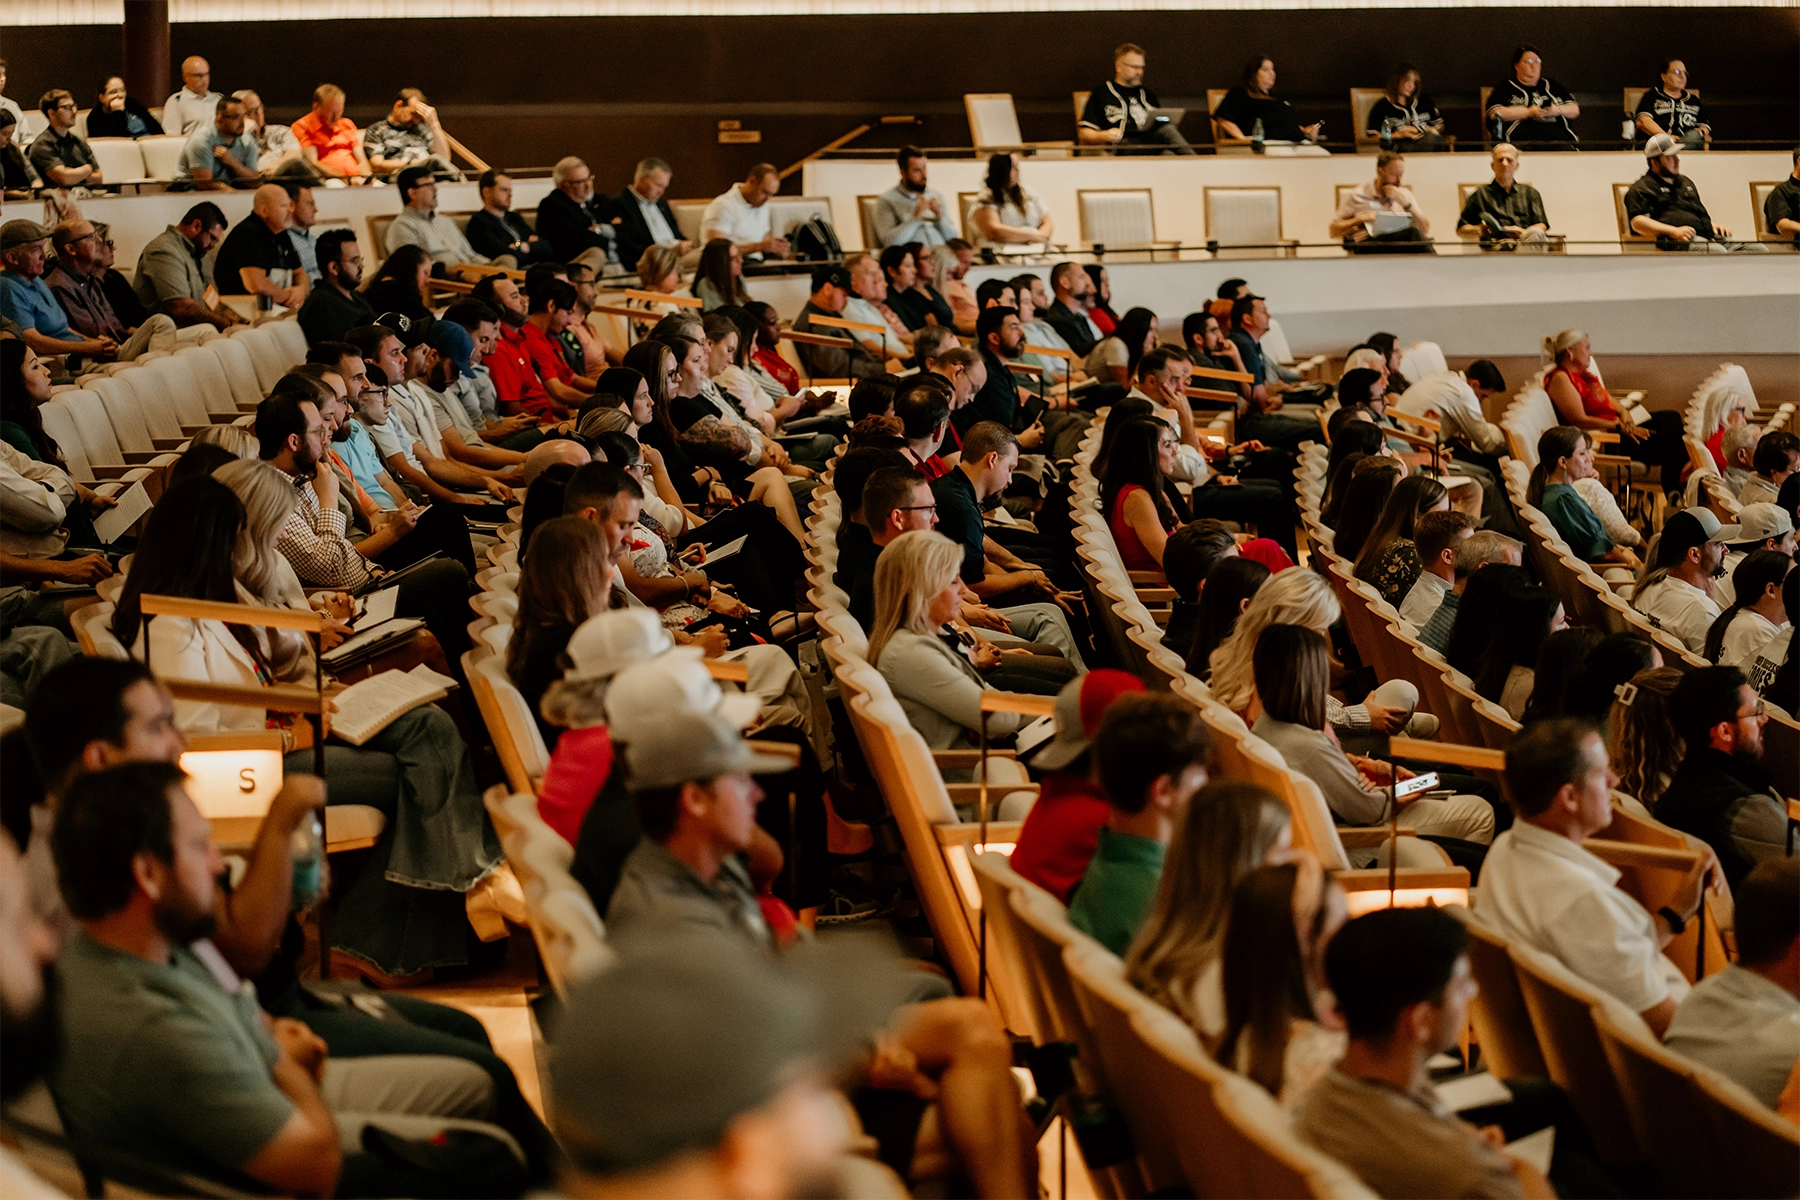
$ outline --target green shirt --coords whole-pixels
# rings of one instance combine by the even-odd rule
[[[1071,923],[1122,957],[1138,931],[1157,890],[1167,848],[1154,839],[1118,833],[1104,826],[1099,832],[1098,846],[1075,892],[1068,911]]]
[[[1614,544],[1590,506],[1571,485],[1563,482],[1545,485],[1541,508],[1577,558],[1588,563],[1598,561],[1613,549]]]
[[[9,444],[26,457],[35,461],[41,461],[41,457],[27,430],[19,423],[9,420],[0,422],[0,439]]]
[[[244,1186],[239,1170],[273,1139],[296,1108],[274,1082],[271,1070],[280,1050],[260,1022],[254,990],[247,982],[239,994],[228,993],[198,957],[184,947],[176,949],[169,964],[154,963],[98,943],[82,933],[73,938],[59,956],[58,1012],[64,1045],[48,1081],[73,1134],[160,1165]]]

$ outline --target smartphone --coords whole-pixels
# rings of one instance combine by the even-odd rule
[[[1426,772],[1410,779],[1401,781],[1394,785],[1394,794],[1397,799],[1406,799],[1434,789],[1439,785],[1439,775],[1435,772]]]

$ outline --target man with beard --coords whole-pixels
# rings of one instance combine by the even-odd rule
[[[476,1065],[450,1056],[338,1060],[328,1057],[326,1043],[300,1020],[263,1017],[253,990],[224,978],[193,945],[214,930],[222,861],[208,823],[186,793],[181,769],[166,762],[131,762],[80,777],[64,793],[51,842],[64,900],[81,927],[58,956],[56,1012],[62,1048],[48,1080],[65,1120],[84,1140],[151,1165],[198,1175],[239,1187],[255,1184],[300,1194],[395,1195],[431,1186],[430,1173],[364,1150],[364,1128],[373,1125],[403,1140],[435,1138],[452,1123],[488,1133],[504,1146],[504,1130],[483,1124],[494,1108],[493,1081]]]
[[[1676,828],[1704,839],[1715,852],[1733,889],[1759,863],[1788,856],[1786,806],[1775,796],[1770,772],[1760,764],[1763,756],[1762,730],[1768,719],[1762,702],[1737,666],[1716,666],[1685,672],[1670,699],[1669,708],[1687,751],[1656,807],[1656,818]]]
[[[506,415],[523,414],[538,420],[552,420],[555,415],[555,406],[533,364],[526,333],[528,303],[525,294],[513,280],[503,275],[484,276],[474,287],[471,296],[492,308],[499,316],[499,337],[492,353],[485,357],[501,411]]]
[[[1005,364],[1023,356],[1024,332],[1017,308],[997,306],[984,309],[978,319],[977,346],[986,368],[987,380],[968,405],[953,413],[952,421],[963,436],[977,423],[987,420],[998,421],[1017,434],[1018,445],[1024,450],[1042,453],[1057,461],[1072,458],[1093,417],[1077,407],[1050,408],[1021,429],[1024,413],[1017,379]]]
[[[1654,237],[1660,250],[1698,250],[1716,252],[1769,252],[1763,243],[1730,241],[1730,230],[1713,222],[1692,180],[1679,172],[1679,142],[1667,133],[1652,136],[1646,144],[1647,172],[1626,191],[1622,202],[1633,233]]]
[[[942,195],[927,185],[927,159],[923,150],[908,145],[897,152],[896,159],[901,174],[896,186],[877,198],[871,212],[871,222],[882,247],[900,246],[915,242],[928,246],[939,246],[958,235],[947,215],[947,206]]]
[[[55,1025],[45,1001],[46,983],[44,967],[55,958],[56,942],[45,922],[34,912],[26,872],[10,836],[0,832],[0,1099],[10,1104],[35,1084],[57,1052]],[[0,1145],[0,1194],[25,1200],[64,1196],[29,1170],[13,1151]]]
[[[1723,526],[1708,508],[1693,508],[1673,514],[1664,525],[1649,573],[1641,578],[1630,595],[1630,603],[1654,625],[1680,638],[1691,652],[1702,653],[1708,631],[1722,610],[1710,583],[1722,566],[1727,544],[1739,539],[1739,525]]]
[[[376,314],[358,289],[362,282],[362,259],[354,233],[347,229],[332,229],[319,236],[316,247],[320,278],[299,311],[297,318],[309,344],[340,340],[349,329],[374,323]]]

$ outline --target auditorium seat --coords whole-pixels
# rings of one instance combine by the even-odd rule
[[[1795,1167],[1800,1155],[1800,1129],[1792,1121],[1769,1111],[1741,1086],[1711,1070],[1697,1068],[1694,1079],[1703,1100],[1705,1115],[1728,1153],[1724,1155],[1724,1187],[1714,1184],[1712,1189],[1733,1196],[1758,1197],[1787,1196],[1794,1191]]]
[[[82,381],[87,390],[99,397],[120,446],[128,453],[150,454],[173,451],[184,439],[171,415],[167,421],[158,420],[157,425],[162,432],[153,433],[149,418],[135,389],[124,378],[93,375],[84,377]],[[156,413],[159,419],[166,414]]]
[[[1615,216],[1622,253],[1649,253],[1658,251],[1655,239],[1637,232],[1632,228],[1624,204],[1625,194],[1636,181],[1614,182],[1612,186]]]
[[[138,139],[137,145],[141,151],[145,175],[152,180],[171,181],[177,177],[181,154],[188,139],[183,135],[162,135]]]
[[[254,411],[266,393],[259,380],[248,345],[232,337],[220,336],[202,344],[199,350],[210,354],[216,358],[226,379],[236,406],[240,411]]]
[[[882,245],[875,231],[873,220],[874,209],[879,197],[875,195],[858,195],[857,200],[858,218],[863,247],[867,250],[877,253],[882,249]],[[965,221],[963,228],[968,228]]]
[[[1150,188],[1118,188],[1114,189],[1080,189],[1076,192],[1081,243],[1085,246],[1104,246],[1108,255],[1116,258],[1119,251],[1171,249],[1179,243],[1158,239],[1152,194]],[[1138,261],[1136,255],[1123,261]]]
[[[200,401],[208,413],[235,419],[241,415],[223,365],[218,356],[201,344],[178,346],[173,357],[185,363],[192,377]]]
[[[1619,1085],[1626,1115],[1656,1177],[1658,1194],[1673,1196],[1698,1196],[1722,1194],[1727,1148],[1719,1144],[1716,1132],[1705,1116],[1696,1078],[1698,1066],[1666,1048],[1638,1022],[1634,1024],[1615,1019],[1616,1006],[1595,1006],[1593,1015],[1601,1046]]]
[[[89,140],[97,164],[107,185],[133,183],[150,178],[138,142],[130,138],[102,137]]]
[[[156,469],[174,463],[175,455],[158,450],[152,445],[141,421],[129,422],[132,432],[130,444],[118,434],[102,398],[87,388],[66,389],[54,395],[50,403],[61,406],[68,414],[95,477],[133,480],[146,477],[136,472],[143,468],[149,468],[153,478]]]
[[[1252,153],[1252,140],[1247,136],[1240,138],[1232,138],[1225,135],[1217,119],[1211,116],[1218,108],[1230,89],[1221,89],[1207,90],[1207,108],[1215,153],[1222,155],[1247,155]],[[1209,220],[1208,225],[1210,231],[1211,225]],[[1245,130],[1246,135],[1251,131]]]
[[[70,478],[109,496],[123,489],[120,482],[103,483],[88,455],[88,450],[71,409],[64,401],[67,391],[53,397],[51,401],[39,407],[38,411],[45,431],[57,444]],[[124,487],[152,473],[146,468],[120,469],[106,472],[109,477],[115,474]]]
[[[1379,135],[1368,133],[1369,115],[1376,103],[1386,95],[1385,88],[1349,88],[1349,99],[1352,118],[1352,129],[1356,151],[1363,154],[1375,153],[1383,149]]]
[[[1548,1073],[1513,962],[1508,953],[1506,939],[1488,929],[1474,913],[1464,906],[1446,906],[1446,910],[1466,927],[1471,972],[1479,990],[1470,1007],[1470,1018],[1486,1069],[1499,1078],[1548,1078]]]
[[[228,335],[248,350],[259,387],[264,395],[273,389],[277,381],[293,364],[287,360],[285,347],[271,328],[273,322],[259,325],[233,326]]]
[[[489,654],[483,657],[473,650],[463,655],[462,666],[507,778],[514,790],[535,795],[548,764],[549,753],[528,705],[506,673],[503,656]]]
[[[1765,207],[1769,194],[1780,185],[1780,181],[1752,181],[1749,186],[1755,233],[1758,241],[1770,245],[1772,249],[1778,246],[1792,252],[1795,248],[1793,235],[1773,233],[1768,227]]]
[[[679,200],[669,199],[667,203],[676,221],[681,238],[700,246],[701,223],[705,209],[711,203],[711,199],[699,199]]]
[[[138,370],[146,372],[159,381],[186,433],[190,435],[212,424],[230,424],[242,415],[235,411],[215,411],[193,368],[195,360],[191,354],[182,356],[166,355],[147,362],[141,362]]]
[[[1207,242],[1218,244],[1217,258],[1293,257],[1299,241],[1285,237],[1282,222],[1281,190],[1278,186],[1209,187],[1203,188],[1203,205]]]

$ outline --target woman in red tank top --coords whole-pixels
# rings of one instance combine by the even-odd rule
[[[1661,468],[1662,486],[1671,493],[1680,487],[1680,474],[1687,461],[1681,417],[1673,411],[1654,412],[1642,425],[1623,416],[1592,366],[1591,344],[1587,334],[1577,329],[1566,329],[1543,340],[1544,351],[1553,357],[1555,366],[1545,375],[1544,386],[1562,423],[1579,428],[1619,432],[1621,450],[1636,461]]]
[[[1165,423],[1153,418],[1134,418],[1118,431],[1104,466],[1100,501],[1126,570],[1160,571],[1168,534],[1179,522],[1164,492],[1164,480],[1174,466],[1175,436]]]

